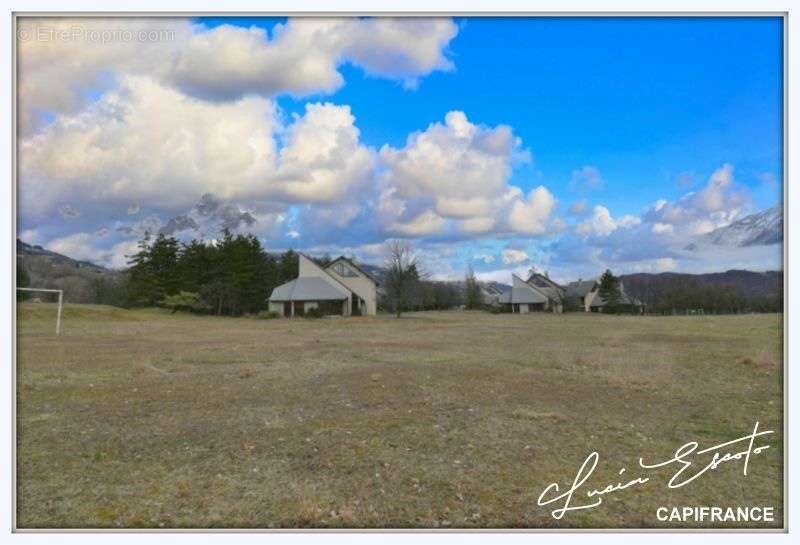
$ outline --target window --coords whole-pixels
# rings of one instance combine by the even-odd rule
[[[354,277],[358,275],[349,267],[342,262],[338,262],[333,265],[333,269],[339,276],[346,277]]]

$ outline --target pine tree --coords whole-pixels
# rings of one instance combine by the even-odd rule
[[[282,254],[278,266],[278,285],[289,281],[297,277],[299,273],[299,258],[296,252],[289,250]]]
[[[157,238],[151,242],[149,235],[139,242],[139,251],[130,258],[129,263],[131,265],[129,286],[130,304],[150,306],[154,305],[166,296],[177,293],[180,283],[177,273],[178,251],[178,241],[174,238],[159,234]]]
[[[123,291],[128,294],[126,304],[134,306],[150,306],[168,302],[170,307],[185,310],[190,307],[181,303],[190,295],[198,297],[200,302],[191,307],[192,311],[236,316],[249,313],[256,313],[266,308],[269,295],[276,286],[298,277],[298,253],[288,250],[277,259],[265,251],[257,237],[251,234],[233,234],[225,229],[215,242],[193,240],[182,244],[174,238],[160,235],[153,240],[148,235],[140,242],[137,253],[130,257],[127,280]]]
[[[605,303],[604,308],[604,312],[614,313],[619,310],[621,299],[620,279],[614,275],[608,268],[600,278],[600,285],[598,290],[598,294]]]

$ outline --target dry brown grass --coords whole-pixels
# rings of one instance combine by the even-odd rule
[[[52,308],[28,303],[20,308],[18,354],[17,518],[19,527],[621,527],[656,526],[655,508],[662,505],[773,505],[782,519],[782,316],[620,317],[581,314],[509,316],[467,312],[425,313],[404,317],[274,320],[197,317],[68,305],[61,338],[52,336]],[[777,432],[768,451],[752,459],[749,477],[741,477],[741,465],[729,464],[681,489],[668,491],[666,471],[641,489],[619,492],[595,510],[570,513],[558,522],[535,503],[540,491],[554,479],[567,485],[589,452],[599,451],[598,485],[616,481],[620,466],[634,472],[639,455],[665,459],[682,443],[695,439],[708,446],[749,433],[755,421]]]

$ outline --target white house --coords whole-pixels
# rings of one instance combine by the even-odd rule
[[[522,314],[538,310],[545,310],[548,300],[547,296],[542,293],[534,287],[515,275],[512,275],[512,289],[502,294],[499,299],[499,303],[512,313],[520,313]]]
[[[286,317],[304,315],[308,310],[319,309],[324,315],[375,315],[377,311],[376,281],[353,262],[344,257],[340,257],[324,268],[320,266],[310,258],[302,254],[298,254],[299,262],[299,271],[298,278],[276,287],[269,298],[269,310]]]
[[[517,276],[512,274],[512,289],[503,293],[499,299],[499,303],[512,313],[525,313],[537,311],[549,311],[559,313],[563,311],[562,298],[562,288],[544,275],[533,273],[526,282]]]

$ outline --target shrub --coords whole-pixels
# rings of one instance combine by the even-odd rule
[[[206,302],[202,300],[198,293],[182,291],[177,294],[165,296],[159,303],[159,306],[170,309],[174,313],[178,311],[185,311],[197,313],[203,313],[208,312],[212,309]]]
[[[280,313],[273,311],[261,311],[257,314],[257,318],[262,319],[275,319],[280,317]]]
[[[322,311],[318,308],[311,308],[307,310],[306,310],[304,314],[304,317],[309,318],[322,318],[324,315]]]

